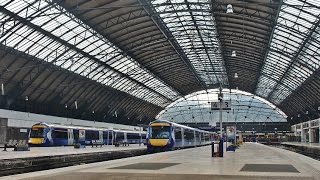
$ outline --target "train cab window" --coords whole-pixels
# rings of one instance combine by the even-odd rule
[[[150,131],[150,132],[151,137],[149,138],[156,139],[168,139],[170,136],[170,126],[151,126]]]
[[[43,138],[44,136],[44,129],[42,128],[32,128],[30,134],[30,138]]]

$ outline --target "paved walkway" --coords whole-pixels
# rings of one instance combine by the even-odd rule
[[[76,166],[64,168],[4,177],[2,178],[7,180],[16,179],[22,179],[35,180],[39,179],[50,180],[66,179],[71,180],[87,179],[92,180],[102,180],[106,179],[111,180],[127,179],[140,180],[149,179],[156,180],[160,179],[171,180],[181,180],[185,179],[200,180],[229,180],[233,179],[240,180],[244,179],[277,180],[303,180],[320,179],[320,162],[305,156],[289,151],[254,143],[245,143],[242,147],[235,152],[225,152],[225,158],[211,158],[210,146],[182,150],[148,155],[104,162]]]

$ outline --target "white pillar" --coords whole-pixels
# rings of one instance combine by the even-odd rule
[[[302,129],[301,132],[301,142],[306,142],[305,133],[305,129]]]
[[[320,125],[319,128],[319,141],[318,141],[320,144]]]
[[[314,142],[314,130],[315,129],[311,128],[309,130],[309,142],[312,143]]]

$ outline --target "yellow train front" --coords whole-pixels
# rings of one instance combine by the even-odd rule
[[[168,121],[159,121],[159,120],[150,123],[148,128],[147,139],[147,148],[148,152],[155,152],[173,150],[175,146],[175,140],[173,131],[173,127],[172,124]]]

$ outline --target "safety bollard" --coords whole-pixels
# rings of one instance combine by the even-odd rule
[[[211,148],[212,152],[211,150],[212,154],[212,157],[215,157],[214,146],[214,142],[212,142],[211,144]]]
[[[5,143],[4,146],[4,150],[2,151],[7,151],[7,143]]]

